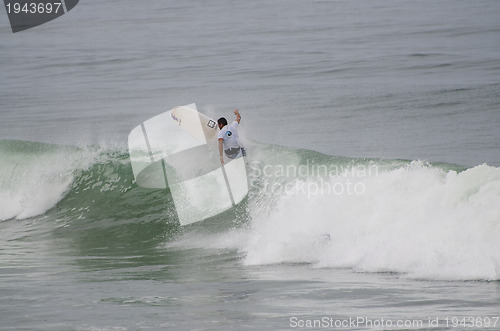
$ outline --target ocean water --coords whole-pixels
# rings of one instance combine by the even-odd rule
[[[42,26],[13,34],[4,7],[0,11],[0,330],[158,330],[421,329],[429,330],[500,329],[500,34],[500,2],[453,0],[431,1],[362,0],[344,1],[281,0],[237,2],[225,1],[82,1],[69,13]],[[177,106],[194,102],[208,117],[230,116],[237,107],[242,114],[241,131],[248,149],[249,197],[231,210],[200,223],[179,227],[170,191],[139,188],[134,181],[126,143],[130,130],[146,119]]]

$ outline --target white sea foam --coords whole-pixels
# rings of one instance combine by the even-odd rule
[[[500,185],[500,168],[482,165],[457,173],[453,171],[446,172],[419,162],[413,162],[407,166],[356,177],[355,170],[346,176],[341,175],[328,179],[333,183],[345,183],[349,180],[363,185],[365,189],[362,194],[311,194],[305,191],[285,192],[276,198],[273,206],[254,203],[251,207],[252,219],[250,228],[242,241],[242,236],[237,236],[239,249],[246,254],[244,261],[247,265],[295,262],[310,263],[318,267],[349,267],[358,271],[375,272],[397,272],[412,278],[425,278],[455,280],[479,279],[484,280],[500,280]],[[309,183],[317,182],[318,178],[304,179]]]

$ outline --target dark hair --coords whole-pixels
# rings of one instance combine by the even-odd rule
[[[226,119],[224,117],[220,117],[222,118],[219,118],[217,122],[219,123],[217,124],[224,126],[228,124]]]

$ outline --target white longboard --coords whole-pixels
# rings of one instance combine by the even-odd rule
[[[185,225],[200,221],[218,214],[233,207],[244,199],[248,192],[248,188],[245,163],[243,157],[226,161],[224,167],[220,165],[217,137],[218,127],[215,121],[197,111],[195,104],[178,107],[147,120],[132,130],[128,139],[130,158],[135,179],[139,186],[150,188],[169,188],[173,198],[177,214],[181,225]]]

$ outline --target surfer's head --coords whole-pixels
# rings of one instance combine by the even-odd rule
[[[226,125],[228,124],[226,119],[224,117],[220,117],[222,118],[219,118],[217,122],[218,124],[219,129],[221,129]]]

